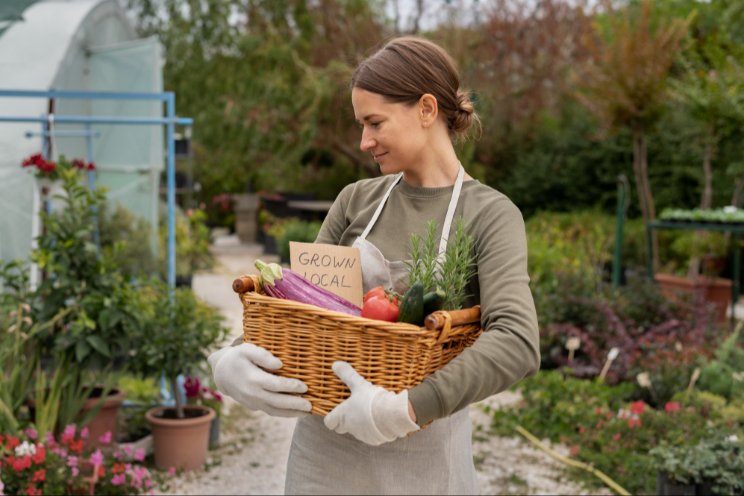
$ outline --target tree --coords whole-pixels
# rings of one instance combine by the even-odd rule
[[[684,61],[686,71],[681,79],[673,80],[670,84],[674,100],[683,106],[689,115],[699,124],[703,147],[703,186],[700,208],[711,208],[713,193],[713,161],[721,135],[727,133],[733,128],[744,125],[744,71],[731,55],[719,45],[710,43],[704,47],[702,54],[690,53]]]
[[[128,0],[143,33],[157,35],[163,43],[166,61],[164,75],[166,89],[177,93],[179,113],[194,117],[193,147],[195,175],[203,187],[202,198],[208,199],[219,193],[243,192],[247,187],[273,189],[318,186],[308,180],[305,168],[319,167],[349,169],[347,173],[364,177],[379,173],[370,158],[357,150],[358,134],[350,108],[348,83],[351,70],[363,53],[383,38],[385,26],[379,2],[360,0]],[[328,191],[326,195],[332,197],[339,191]]]
[[[667,97],[667,79],[693,15],[684,19],[655,16],[653,0],[642,0],[638,6],[629,6],[621,12],[614,11],[609,3],[605,3],[608,11],[593,36],[587,38],[585,46],[592,54],[591,60],[577,72],[575,80],[577,85],[576,96],[585,107],[598,117],[606,130],[628,129],[631,133],[633,145],[633,168],[642,216],[646,224],[656,218],[654,199],[649,182],[647,156],[647,135],[662,113]],[[658,255],[658,242],[654,231],[652,238],[655,268],[659,266]]]

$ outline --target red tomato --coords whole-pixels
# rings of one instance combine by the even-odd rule
[[[396,302],[392,301],[385,295],[381,296],[370,296],[364,303],[362,309],[361,316],[366,318],[391,322],[396,322],[399,314],[399,309]]]
[[[369,298],[376,297],[382,297],[386,296],[386,292],[384,287],[383,286],[379,286],[372,289],[366,293],[363,297],[363,302],[366,302]]]

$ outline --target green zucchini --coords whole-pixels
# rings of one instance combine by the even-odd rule
[[[417,282],[407,290],[400,305],[398,321],[412,324],[420,326],[423,325],[424,316],[424,302],[423,287],[422,283]]]
[[[427,316],[436,311],[442,309],[442,305],[446,296],[444,292],[440,287],[435,290],[427,293],[423,296],[424,316]]]

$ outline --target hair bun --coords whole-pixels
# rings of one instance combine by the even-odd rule
[[[458,89],[457,94],[457,107],[456,111],[450,120],[449,126],[452,131],[458,134],[465,133],[473,124],[475,110],[468,93]]]

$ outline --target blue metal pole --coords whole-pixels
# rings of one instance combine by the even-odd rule
[[[59,90],[43,91],[45,90],[4,90],[0,89],[0,97],[8,97],[12,98],[25,97],[35,98],[66,99],[83,99],[87,100],[92,99],[119,100],[155,100],[166,101],[168,92],[158,93],[132,92],[98,92]]]
[[[167,124],[171,121],[167,118],[152,118],[154,117],[142,118],[114,117],[108,116],[90,116],[68,115],[54,116],[54,122],[68,124],[84,124],[88,123],[95,124],[139,125],[154,124]],[[23,116],[0,116],[0,122],[25,122],[29,123],[42,122],[47,122],[46,118]],[[193,125],[193,120],[189,118],[177,118],[173,117],[173,123],[181,125]]]
[[[86,162],[90,163],[94,162],[93,157],[92,134],[93,136],[90,123],[86,123],[85,126],[86,134],[85,138],[86,142]],[[95,224],[93,231],[94,243],[96,246],[99,253],[101,249],[99,224],[99,212],[97,211],[97,207],[93,206],[93,217]],[[93,192],[96,187],[96,170],[88,170],[87,174],[89,191]]]
[[[85,127],[86,129],[86,133],[85,137],[86,141],[86,161],[89,163],[94,162],[93,157],[93,153],[92,138],[93,134],[90,123],[86,123]],[[88,181],[89,189],[92,191],[96,188],[96,172],[89,170],[88,173]]]
[[[176,268],[175,233],[175,125],[174,121],[175,117],[175,95],[172,93],[168,93],[166,103],[168,120],[167,127],[167,198],[168,224],[168,283],[171,289],[175,288]]]

